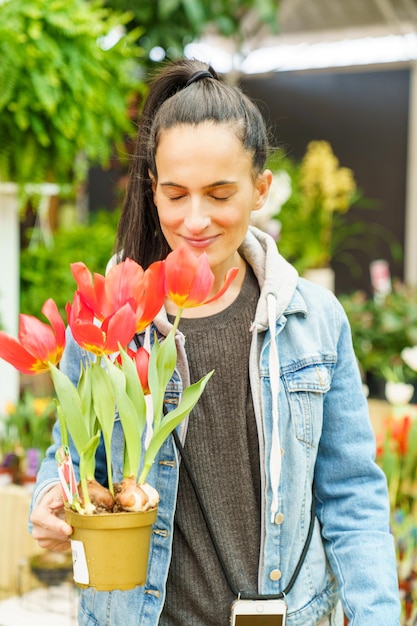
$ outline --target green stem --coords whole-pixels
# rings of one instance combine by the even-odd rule
[[[173,328],[174,334],[178,328],[179,323],[181,316],[183,312],[183,308],[178,308],[174,322],[173,327]]]
[[[112,475],[112,467],[111,458],[109,454],[106,454],[107,469],[108,479],[108,486],[109,490],[114,497],[114,489]]]
[[[86,474],[85,460],[81,454],[80,456],[80,477],[81,489],[83,498],[84,508],[87,511],[92,508],[92,504],[89,496],[88,487],[87,475]]]
[[[138,479],[138,484],[141,484],[145,482],[151,468],[151,465],[147,464],[148,465],[144,465]]]

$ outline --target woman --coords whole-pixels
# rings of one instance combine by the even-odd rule
[[[161,503],[154,535],[146,586],[125,592],[82,591],[80,603],[80,625],[173,625],[225,626],[229,623],[230,607],[237,593],[249,597],[275,595],[287,589],[288,626],[343,625],[342,605],[351,626],[399,626],[399,607],[394,546],[390,535],[386,480],[374,461],[374,439],[346,318],[334,295],[298,277],[296,271],[279,254],[272,238],[249,225],[251,213],[264,206],[273,174],[264,168],[267,151],[267,135],[259,109],[239,90],[219,81],[212,67],[197,61],[181,60],[165,67],[153,82],[142,115],[126,201],[119,228],[119,258],[131,257],[145,267],[184,243],[197,255],[206,252],[215,278],[213,293],[217,293],[228,268],[239,267],[239,274],[229,290],[213,303],[184,311],[178,336],[179,389],[213,368],[216,372],[181,433],[191,473],[199,488],[217,548],[217,553],[183,462],[180,468],[177,446],[171,437],[163,447],[148,480],[160,490]],[[59,550],[67,548],[71,529],[61,518],[62,503],[52,450],[40,470],[31,518],[33,534],[41,546]],[[70,342],[62,366],[77,379],[80,357],[76,345]],[[176,312],[171,304],[156,317],[155,326],[166,335]],[[313,500],[313,525],[310,545],[308,539]],[[299,565],[300,569],[291,590],[287,587]],[[299,560],[304,547],[308,550],[303,563]],[[177,391],[167,401],[175,404]]]

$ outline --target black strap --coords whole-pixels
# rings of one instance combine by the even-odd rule
[[[311,519],[306,540],[298,562],[294,572],[288,584],[284,590],[278,594],[268,594],[264,595],[254,594],[248,594],[245,592],[240,592],[236,588],[232,580],[222,555],[206,510],[188,460],[177,433],[175,429],[173,432],[174,440],[180,454],[202,513],[205,522],[214,548],[229,586],[235,596],[240,598],[253,600],[280,599],[284,598],[290,591],[293,587],[298,576],[306,556],[311,540],[314,528],[315,514],[315,507],[314,486],[313,489],[313,494],[311,512]]]

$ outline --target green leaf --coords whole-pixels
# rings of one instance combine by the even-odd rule
[[[113,487],[112,476],[111,442],[114,425],[115,413],[115,398],[111,382],[108,373],[103,369],[99,363],[94,363],[91,367],[92,393],[94,410],[100,424],[105,446],[109,489],[111,493],[114,493]]]
[[[159,427],[154,429],[153,435],[144,456],[144,465],[139,479],[139,483],[144,482],[154,460],[156,455],[166,439],[172,432],[190,412],[195,406],[202,394],[208,381],[214,373],[214,369],[197,382],[186,388],[182,397],[180,404],[173,410],[168,413],[160,423]]]
[[[63,416],[66,422],[67,426],[78,452],[85,449],[90,439],[90,434],[87,427],[82,410],[80,397],[76,388],[65,374],[64,374],[50,362],[49,368]]]
[[[146,405],[143,391],[134,361],[130,358],[126,352],[120,346],[120,353],[122,357],[122,370],[126,379],[126,391],[133,403],[140,418],[141,424],[143,429],[146,422]]]
[[[60,405],[58,403],[57,408],[57,413],[59,426],[60,428],[62,445],[68,447],[69,445],[68,428]]]
[[[51,376],[53,381],[59,404],[58,416],[60,420],[65,420],[69,432],[76,448],[80,456],[80,478],[85,490],[85,480],[94,478],[95,464],[95,453],[100,439],[100,435],[95,417],[87,403],[83,403],[77,389],[72,383],[66,375],[62,373],[59,369],[50,363],[49,365]],[[90,391],[90,383],[84,379],[80,384],[84,394],[87,390],[86,396]],[[81,378],[85,377],[88,378],[88,366],[82,374]],[[62,431],[62,437],[65,441],[66,434]],[[88,407],[88,412],[84,413],[83,408]],[[91,452],[94,448],[94,454]]]
[[[100,432],[95,435],[88,441],[86,446],[81,453],[80,457],[83,461],[85,469],[85,476],[87,480],[93,480],[95,472],[95,459],[97,448],[100,442]],[[80,475],[81,473],[81,465],[80,467]]]
[[[149,366],[149,370],[148,382],[154,405],[154,428],[158,429],[162,414],[165,391],[175,369],[177,358],[177,353],[175,341],[174,332],[170,331],[164,340],[159,344],[156,339],[152,348]]]
[[[177,9],[180,4],[180,0],[158,0],[158,9],[159,17],[163,20],[171,17],[172,13]]]
[[[87,431],[91,436],[94,432],[96,419],[93,404],[91,378],[91,364],[88,364],[86,368],[83,363],[81,365],[81,372],[77,387],[77,389],[81,403],[81,408]]]
[[[204,5],[198,0],[182,0],[182,4],[184,8],[184,12],[189,20],[195,28],[198,28],[200,24],[204,22],[206,18],[206,15],[204,9]]]
[[[140,464],[142,448],[142,442],[141,440],[146,420],[146,413],[145,417],[136,407],[128,395],[126,389],[126,377],[122,370],[107,359],[106,364],[113,388],[116,400],[117,406],[124,434],[125,440],[124,477],[137,476]]]
[[[111,382],[107,373],[98,362],[91,366],[92,393],[94,410],[101,426],[103,436],[105,440],[111,440],[114,424],[115,404],[115,398]]]

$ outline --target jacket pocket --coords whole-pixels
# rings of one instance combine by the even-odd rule
[[[296,436],[298,440],[312,446],[317,446],[322,428],[324,398],[330,388],[332,371],[334,363],[332,358],[317,357],[299,362],[283,369],[282,379],[290,410],[290,418],[294,426]]]

